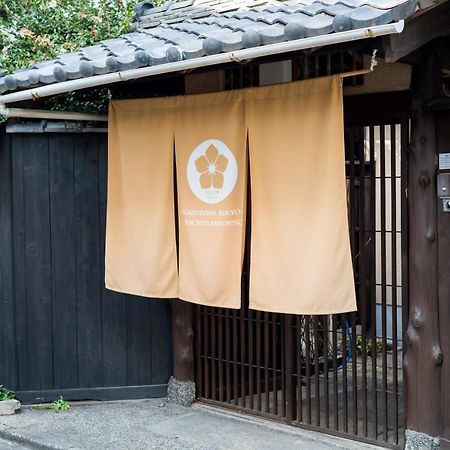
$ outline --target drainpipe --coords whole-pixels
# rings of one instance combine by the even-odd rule
[[[342,43],[392,34],[401,33],[404,27],[404,20],[390,24],[377,26],[306,38],[239,50],[235,51],[153,66],[106,74],[66,81],[3,95],[0,96],[0,105],[51,96],[67,92],[136,79],[162,74],[189,70],[234,62],[243,62],[256,58],[307,49]]]

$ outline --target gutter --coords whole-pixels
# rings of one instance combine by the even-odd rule
[[[128,70],[61,82],[8,94],[0,95],[0,110],[7,111],[6,104],[56,95],[78,90],[148,77],[156,75],[189,70],[234,62],[243,62],[256,58],[324,46],[377,37],[385,35],[402,33],[404,26],[404,20],[390,24],[377,26],[294,40],[285,42],[238,50],[236,51],[207,56],[136,69]],[[77,120],[104,120],[102,119],[84,119]],[[64,113],[72,114],[71,119],[75,120],[73,114],[79,113]],[[11,108],[8,113],[13,114],[14,112]],[[22,114],[17,109],[16,114]],[[22,115],[13,117],[26,117]]]

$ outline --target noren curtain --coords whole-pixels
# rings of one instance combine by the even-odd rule
[[[111,101],[109,110],[108,151],[108,185],[105,272],[105,285],[111,290],[149,297],[166,298],[178,298],[178,282],[173,188],[173,163],[174,111],[172,105],[163,99],[150,100],[133,100]]]
[[[246,90],[246,119],[249,131],[250,171],[252,195],[252,221],[250,287],[250,307],[257,310],[300,314],[326,314],[356,310],[356,305],[347,215],[343,121],[342,78],[336,76]]]
[[[110,289],[158,297],[176,297],[204,305],[239,308],[241,301],[241,277],[244,243],[247,175],[246,144],[248,138],[250,159],[251,201],[250,307],[257,310],[302,314],[322,314],[351,311],[356,307],[347,217],[341,78],[336,76],[265,87],[218,93],[145,100],[112,101],[110,112],[108,214],[107,229],[106,284]],[[179,242],[178,273],[177,264],[174,207],[173,152],[175,148]]]

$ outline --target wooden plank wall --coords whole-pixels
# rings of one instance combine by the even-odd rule
[[[116,293],[104,289],[104,246],[105,242],[107,158],[105,134],[2,134],[0,141],[0,383],[18,392],[22,400],[51,399],[63,394],[68,398],[111,398],[164,396],[167,382],[172,372],[171,316],[169,301],[153,300]]]

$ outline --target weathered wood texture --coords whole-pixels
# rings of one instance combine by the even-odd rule
[[[107,167],[106,134],[1,134],[0,142],[0,383],[19,392],[41,391],[47,393],[78,389],[89,399],[89,388],[161,385],[167,383],[172,371],[171,311],[169,302],[129,296],[104,289],[104,250],[106,215],[106,189]],[[96,391],[96,398],[107,390]],[[150,391],[140,389],[144,397]],[[113,391],[105,396],[110,399]]]
[[[386,60],[392,62],[397,61],[407,56],[410,59],[421,61],[420,54],[414,54],[413,52],[435,39],[450,35],[450,2],[446,1],[439,5],[419,14],[414,18],[406,22],[404,31],[399,34],[393,34],[388,36],[383,39],[386,53]]]
[[[450,213],[443,212],[441,203],[438,208],[439,266],[439,323],[440,341],[444,355],[440,380],[442,421],[441,441],[441,448],[450,449]],[[450,111],[437,113],[437,148],[439,153],[450,153]]]
[[[182,381],[194,381],[194,354],[193,341],[194,337],[193,322],[193,304],[180,300],[172,300],[172,330],[174,349],[174,357],[173,361],[174,369],[174,377]]]
[[[437,157],[435,116],[427,109],[427,105],[440,91],[440,60],[438,52],[434,49],[429,49],[424,53],[425,64],[413,68],[413,103],[411,127],[411,143],[409,155],[408,203],[409,209],[409,315],[406,336],[406,350],[404,360],[404,370],[406,381],[406,408],[407,428],[423,432],[432,436],[438,436],[440,431],[440,411],[441,395],[439,383],[442,360],[442,351],[440,345],[438,305],[438,270],[437,213],[436,183]]]

